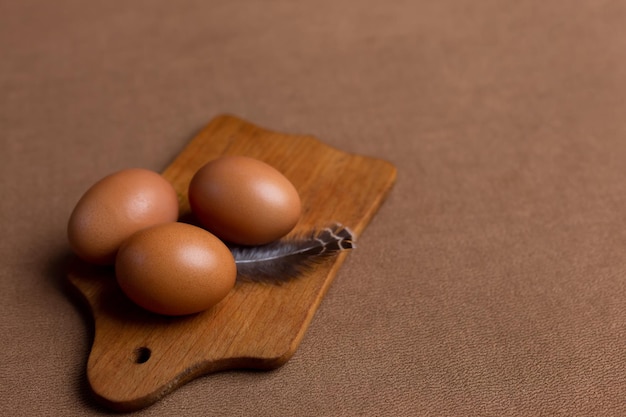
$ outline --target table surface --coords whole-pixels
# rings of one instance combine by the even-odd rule
[[[436,2],[328,0],[298,2],[156,1],[105,2],[0,0],[0,191],[0,259],[1,403],[14,415],[108,415],[90,396],[84,370],[93,334],[89,315],[66,293],[64,268],[70,255],[65,233],[68,215],[84,190],[103,175],[131,166],[162,170],[196,133],[217,114],[230,113],[276,131],[313,135],[341,150],[386,159],[399,168],[396,185],[336,277],[294,357],[274,372],[232,371],[201,377],[136,415],[149,416],[180,415],[332,416],[336,415],[409,416],[626,415],[626,15],[626,3],[612,0],[579,2],[524,0],[518,2],[445,0]]]

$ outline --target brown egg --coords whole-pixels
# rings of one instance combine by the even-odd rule
[[[281,173],[271,166],[259,160],[241,156],[224,156],[210,162],[201,168],[194,176],[189,187],[189,199],[191,208],[202,225],[217,236],[229,242],[246,245],[258,245],[268,243],[280,238],[292,230],[301,215],[301,202],[297,191],[291,182]]]
[[[123,243],[116,258],[115,268],[117,280],[124,293],[134,302],[147,310],[164,315],[185,315],[199,312],[209,308],[223,299],[234,286],[236,278],[236,265],[230,250],[215,236],[201,228],[183,223],[167,223],[144,229],[134,234]]]
[[[69,220],[67,229],[69,242],[74,252],[86,261],[99,264],[112,264],[117,250],[125,239],[138,230],[160,223],[177,221],[178,215],[178,202],[177,195],[171,184],[156,172],[144,169],[126,169],[105,177],[92,186],[81,198],[74,209]]]

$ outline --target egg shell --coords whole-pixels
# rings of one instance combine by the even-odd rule
[[[116,253],[123,241],[138,230],[157,224],[176,221],[179,214],[179,207],[177,193],[169,182],[156,172],[144,169],[134,168],[120,171],[103,178],[88,189],[78,202],[69,219],[67,230],[69,243],[75,253],[88,262],[99,264],[113,264]]]
[[[170,223],[154,226],[137,232],[125,241],[118,253],[115,265],[115,271],[118,283],[125,294],[138,305],[152,312],[165,315],[184,315],[196,313],[208,309],[223,299],[234,286],[236,278],[236,266],[232,254],[222,241],[204,229],[184,223]]]
[[[241,156],[224,156],[209,162],[196,172],[190,183],[189,190],[189,200],[191,209],[201,224],[221,239],[237,244],[248,245],[260,245],[279,239],[293,229],[300,217],[302,208],[299,195],[293,184],[279,171],[265,162],[253,158]]]

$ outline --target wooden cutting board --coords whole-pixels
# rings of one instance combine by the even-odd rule
[[[87,377],[95,397],[110,407],[120,411],[132,411],[148,406],[185,383],[201,375],[227,369],[271,369],[281,366],[293,355],[325,293],[347,254],[345,252],[324,262],[302,276],[282,284],[239,282],[225,299],[213,308],[199,314],[183,317],[164,317],[144,311],[128,300],[117,286],[112,268],[94,267],[75,259],[68,273],[69,281],[85,299],[94,319],[94,339],[87,366]],[[303,203],[303,214],[292,235],[337,222],[349,227],[357,238],[372,218],[395,181],[396,169],[389,162],[343,152],[326,145],[313,137],[277,133],[256,126],[233,116],[220,116],[211,121],[183,150],[163,174],[174,186],[178,193],[182,219],[191,218],[187,195],[188,183],[195,172],[207,162],[221,155],[245,155],[265,161],[283,173],[297,187]]]

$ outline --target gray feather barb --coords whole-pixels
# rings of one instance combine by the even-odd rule
[[[262,246],[236,246],[230,248],[235,260],[237,268],[237,279],[247,281],[281,283],[297,277],[310,270],[316,265],[344,250],[355,248],[353,233],[347,228],[339,224],[335,225],[321,229],[315,229],[308,233],[291,238],[283,239]]]

